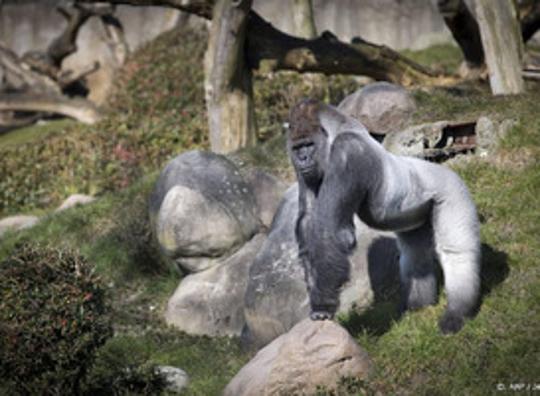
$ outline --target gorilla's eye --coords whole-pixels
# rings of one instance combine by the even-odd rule
[[[294,152],[295,150],[297,160],[304,165],[308,162],[313,160],[313,155],[315,151],[315,144],[312,142],[305,142],[303,143],[298,145],[294,147]]]

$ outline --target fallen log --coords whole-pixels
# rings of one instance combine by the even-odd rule
[[[0,94],[0,111],[42,112],[47,113],[59,114],[70,117],[86,124],[93,124],[100,120],[101,114],[95,105],[90,101],[80,98],[70,98],[59,95],[48,95],[30,94],[15,93],[11,94]]]

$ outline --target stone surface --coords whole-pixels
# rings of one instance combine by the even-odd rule
[[[443,129],[449,125],[449,121],[441,121],[437,122],[421,124],[410,127],[404,130],[389,134],[385,138],[383,144],[386,149],[394,154],[407,156],[422,157],[426,148],[433,148],[441,139],[443,135]]]
[[[208,152],[192,151],[178,156],[169,163],[162,172],[151,195],[149,205],[150,217],[153,231],[164,253],[188,271],[200,271],[218,264],[219,257],[229,254],[241,246],[260,230],[261,222],[258,217],[257,203],[250,185],[246,183],[233,163],[223,156]]]
[[[165,314],[166,322],[190,334],[216,336],[239,336],[245,324],[244,315],[244,296],[247,288],[249,267],[264,241],[265,235],[259,234],[246,244],[237,252],[228,258],[224,259],[215,266],[207,270],[186,276],[181,282],[174,294],[169,300]]]
[[[157,366],[156,371],[166,380],[166,391],[173,393],[181,393],[189,384],[189,378],[186,372],[181,369],[171,366]]]
[[[304,276],[304,270],[298,257],[298,249],[294,233],[298,209],[298,189],[296,183],[286,193],[280,205],[267,238],[254,260],[250,270],[249,282],[245,297],[245,311],[246,327],[242,333],[243,342],[253,347],[259,347],[266,344],[278,336],[284,333],[309,314],[309,303]],[[392,234],[375,231],[355,220],[357,247],[351,258],[351,279],[344,287],[341,294],[340,312],[346,312],[352,309],[361,312],[373,302],[374,292],[382,288],[382,283],[397,281],[397,249],[395,239]]]
[[[39,220],[39,218],[35,216],[27,215],[16,215],[14,216],[7,217],[0,220],[0,237],[2,237],[6,232],[11,231],[15,231],[24,229],[29,228],[37,224]]]
[[[386,82],[377,82],[368,85],[360,89],[348,96],[339,104],[338,109],[344,113],[355,118],[365,125],[369,132],[383,135],[392,132],[398,131],[402,129],[410,123],[411,117],[416,109],[416,104],[411,94],[405,89],[397,85]]]
[[[82,194],[72,194],[65,200],[63,202],[55,211],[58,212],[74,207],[79,205],[83,205],[91,203],[95,201],[95,198],[91,196]]]
[[[488,117],[483,116],[478,119],[475,127],[476,141],[477,146],[476,151],[477,154],[482,155],[489,153],[498,147],[500,141],[515,124],[515,121],[510,119],[504,120],[500,122],[495,121]]]
[[[257,353],[255,357],[242,368],[226,387],[223,396],[316,394],[317,386],[323,386],[329,390],[334,389],[338,381],[343,377],[354,377],[366,379],[372,370],[372,364],[367,354],[344,329],[333,321],[313,321],[306,319],[299,323],[286,334],[282,335]]]
[[[278,207],[281,199],[287,188],[286,184],[284,183],[276,177],[259,169],[254,169],[245,176],[246,180],[251,186],[255,196],[258,208],[259,217],[265,226],[269,227],[271,224]]]

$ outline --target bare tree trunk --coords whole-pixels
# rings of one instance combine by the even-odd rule
[[[446,24],[463,53],[465,61],[465,69],[469,70],[482,69],[485,65],[485,58],[478,24],[468,8],[464,0],[438,0],[437,3],[439,11],[443,17]]]
[[[252,0],[218,0],[214,7],[208,47],[205,57],[205,91],[208,113],[211,147],[213,151],[221,153],[231,152],[241,147],[245,147],[255,143],[256,130],[254,116],[252,86],[252,74],[245,61],[244,47],[247,21],[247,16],[251,7]]]
[[[521,30],[517,16],[516,9],[512,0],[475,0],[476,10],[486,61],[488,67],[491,89],[494,95],[516,94],[524,92],[524,83],[522,75],[522,67],[523,45]]]
[[[129,49],[123,28],[117,17],[111,13],[102,16],[101,19],[104,29],[105,29],[106,41],[115,63],[114,68],[120,68],[125,62],[129,53]]]
[[[540,29],[540,0],[530,0],[524,3],[526,9],[522,11],[524,11],[523,15],[521,15],[521,11],[520,9],[521,26],[523,41],[526,42]]]
[[[298,37],[309,39],[315,38],[317,35],[313,12],[312,1],[310,0],[293,0],[294,7],[293,8],[293,17],[295,28],[295,32]]]

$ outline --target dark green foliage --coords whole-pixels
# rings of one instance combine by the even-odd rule
[[[1,387],[8,390],[10,394],[72,394],[78,391],[80,384],[97,348],[102,345],[112,334],[111,324],[103,288],[85,260],[69,251],[38,247],[27,244],[17,247],[12,255],[0,263],[0,379]]]
[[[156,370],[156,366],[148,361],[150,357],[149,349],[144,343],[137,339],[119,336],[109,340],[99,351],[93,366],[89,372],[86,385],[83,394],[88,395],[155,395],[160,393],[165,385],[164,379]]]

